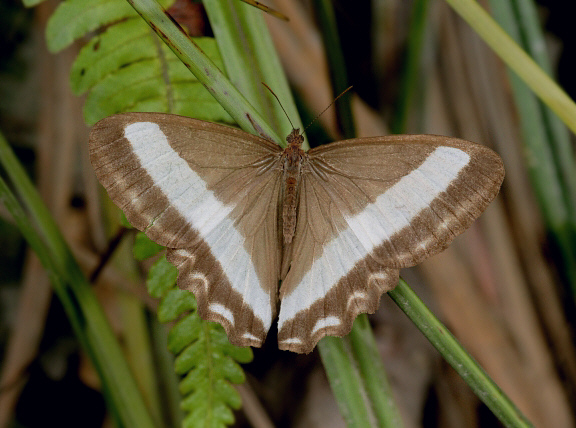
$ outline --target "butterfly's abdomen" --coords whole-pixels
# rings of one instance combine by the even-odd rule
[[[284,242],[287,244],[291,243],[295,231],[296,221],[297,195],[296,197],[298,183],[298,179],[290,175],[286,176],[285,184],[283,206],[283,232]]]
[[[284,181],[282,211],[282,222],[283,236],[285,244],[291,244],[295,232],[297,217],[297,198],[302,162],[305,155],[304,151],[300,148],[303,138],[298,134],[298,130],[294,130],[287,139],[289,143],[282,156],[283,160]]]

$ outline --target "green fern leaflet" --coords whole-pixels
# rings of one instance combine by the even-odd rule
[[[103,29],[100,33],[91,39],[81,50],[73,65],[71,73],[71,85],[74,92],[78,95],[88,92],[84,113],[86,122],[90,124],[115,113],[134,111],[145,112],[161,112],[177,114],[215,122],[234,123],[232,119],[209,93],[171,51],[136,13],[125,0],[68,0],[60,5],[49,20],[46,33],[49,48],[53,51],[58,51],[70,45],[75,40],[85,36],[92,31]],[[222,69],[223,65],[214,38],[196,38],[195,43]]]
[[[159,320],[164,323],[177,321],[169,334],[168,347],[177,356],[175,370],[183,379],[180,384],[180,390],[183,396],[182,407],[187,413],[183,424],[184,428],[201,427],[215,428],[224,427],[234,422],[234,416],[231,409],[239,409],[241,405],[241,398],[231,383],[243,383],[245,379],[244,372],[238,363],[246,363],[252,360],[252,348],[240,348],[230,344],[222,327],[218,324],[201,320],[196,310],[196,302],[192,294],[176,287],[177,269],[162,256],[150,269],[147,284],[149,292],[152,296],[161,298],[158,314]]]

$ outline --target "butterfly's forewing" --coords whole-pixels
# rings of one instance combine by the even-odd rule
[[[280,148],[275,144],[232,128],[178,116],[153,113],[127,113],[106,118],[95,125],[90,136],[90,155],[96,174],[114,202],[124,211],[129,221],[156,242],[169,248],[167,256],[179,269],[178,285],[196,294],[200,315],[205,319],[220,322],[225,328],[232,342],[238,345],[260,346],[275,316],[280,255],[277,215],[281,178],[279,166]]]
[[[294,239],[291,268],[280,289],[281,304],[279,318],[279,344],[281,348],[301,352],[309,352],[323,335],[343,335],[350,331],[353,320],[358,313],[375,311],[380,295],[394,287],[398,279],[398,269],[414,265],[447,247],[454,237],[464,231],[496,195],[504,176],[502,161],[490,149],[458,139],[430,136],[396,136],[341,141],[311,150],[303,169],[297,227]]]

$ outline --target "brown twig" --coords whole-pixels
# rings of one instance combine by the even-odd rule
[[[90,283],[94,283],[97,279],[118,246],[129,229],[121,226],[115,235],[108,243],[107,247],[105,251],[101,256],[98,265],[94,269],[90,275],[89,278]]]

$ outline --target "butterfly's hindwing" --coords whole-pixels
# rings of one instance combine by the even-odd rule
[[[167,260],[178,268],[177,284],[180,288],[191,292],[195,295],[198,305],[198,312],[203,319],[220,323],[225,329],[231,342],[240,346],[261,346],[269,328],[257,314],[258,312],[246,307],[246,302],[256,303],[263,307],[270,305],[267,299],[262,302],[258,302],[258,298],[246,296],[236,289],[228,278],[219,262],[213,255],[209,247],[202,240],[196,248],[184,249],[167,249]]]

